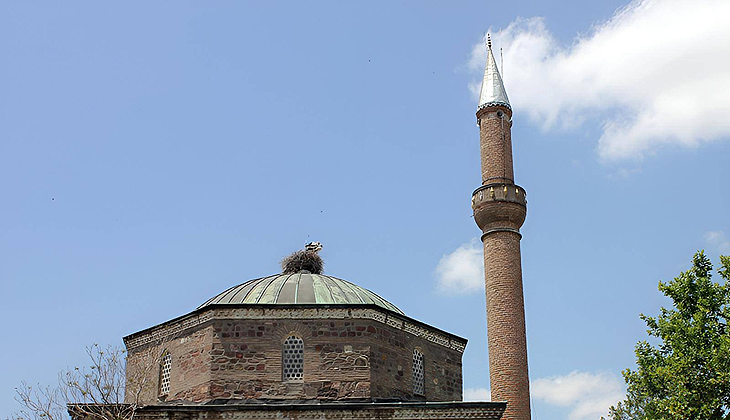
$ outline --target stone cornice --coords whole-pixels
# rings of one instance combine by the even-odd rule
[[[136,417],[140,419],[162,419],[166,418],[207,419],[223,418],[229,420],[257,420],[280,419],[317,420],[321,419],[338,420],[390,419],[399,420],[449,420],[500,419],[506,407],[505,402],[405,402],[401,403],[328,403],[306,404],[245,404],[165,406],[159,405],[146,407],[137,411]]]
[[[370,319],[422,338],[434,343],[463,353],[467,340],[410,318],[382,308],[376,305],[329,305],[314,304],[310,305],[210,305],[164,323],[127,336],[123,339],[128,350],[132,350],[138,347],[154,342],[165,341],[190,328],[202,325],[215,319]]]

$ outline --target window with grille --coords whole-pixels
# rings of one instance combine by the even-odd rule
[[[282,373],[284,381],[299,381],[303,380],[304,357],[303,352],[303,341],[301,338],[294,336],[290,336],[283,342],[282,361]]]
[[[415,395],[425,395],[424,388],[424,359],[423,355],[420,351],[416,349],[413,353],[413,391]]]
[[[171,355],[166,349],[162,356],[160,364],[160,387],[159,391],[160,395],[166,395],[170,392],[170,387]]]

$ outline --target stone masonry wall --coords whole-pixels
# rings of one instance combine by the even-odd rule
[[[373,336],[373,344],[371,352],[372,378],[371,392],[373,399],[386,399],[440,401],[462,401],[462,368],[461,353],[435,344],[386,325],[377,323],[376,332]],[[424,380],[425,396],[413,395],[413,352],[415,348],[424,354]]]
[[[370,320],[230,320],[226,321],[214,321],[213,358],[210,390],[212,398],[301,399],[336,400],[349,399],[389,399],[443,401],[462,400],[461,354],[386,325]],[[304,342],[304,378],[302,382],[282,382],[281,352],[283,342],[291,335],[299,336]],[[423,351],[425,362],[425,396],[414,396],[412,392],[412,358],[415,347]]]
[[[133,349],[129,356],[131,366],[145,354],[161,354],[164,349],[170,351],[172,357],[170,393],[165,400],[184,400],[198,403],[218,399],[364,400],[379,399],[446,401],[460,401],[462,396],[461,353],[371,319],[270,319],[213,319],[199,326],[177,334],[175,338]],[[302,382],[282,381],[282,344],[292,334],[304,339],[304,374]],[[418,348],[425,356],[425,396],[413,396],[412,361],[414,348]],[[159,369],[154,369],[153,388],[145,394],[145,403],[157,403]]]
[[[141,368],[145,370],[147,378],[147,384],[142,389],[141,401],[145,404],[153,404],[159,402],[159,372],[160,358],[165,349],[171,353],[171,368],[170,393],[166,396],[167,400],[181,398],[192,400],[200,400],[209,394],[207,387],[210,380],[213,330],[211,325],[202,325],[197,328],[179,333],[173,336],[132,350],[128,353],[127,366],[127,375],[128,385],[126,389],[128,403],[131,397],[131,393],[140,387],[130,384],[130,379],[138,375],[134,372]]]
[[[359,325],[356,321],[326,320],[217,320],[213,322],[213,347],[212,356],[210,398],[302,399],[322,399],[327,400],[357,398],[368,398],[370,381],[369,362],[370,345],[363,333],[367,331],[367,326]],[[282,381],[282,344],[292,334],[304,340],[304,370],[303,381]]]

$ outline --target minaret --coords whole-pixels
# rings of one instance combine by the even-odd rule
[[[472,206],[476,223],[483,232],[481,238],[484,248],[485,279],[491,397],[492,401],[506,401],[508,405],[503,418],[511,420],[530,420],[530,409],[529,384],[520,247],[521,234],[519,230],[526,217],[526,190],[514,184],[511,135],[512,111],[491,47],[491,40],[488,35],[487,48],[487,61],[476,115],[480,133],[482,184],[473,194]]]

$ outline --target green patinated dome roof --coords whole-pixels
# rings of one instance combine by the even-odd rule
[[[360,305],[373,304],[400,314],[405,314],[394,305],[372,292],[345,280],[321,274],[313,274],[305,272],[290,274],[278,274],[248,281],[233,287],[221,293],[202,304],[199,309],[209,305],[246,304],[342,304]]]

